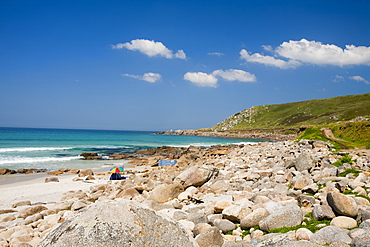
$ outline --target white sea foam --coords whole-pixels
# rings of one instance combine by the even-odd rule
[[[0,153],[11,152],[25,152],[42,151],[50,151],[59,150],[63,150],[74,149],[71,147],[23,147],[21,148],[17,147],[15,148],[0,148]]]
[[[74,160],[81,159],[83,158],[81,156],[67,157],[32,157],[34,158],[26,157],[14,156],[12,157],[0,157],[0,165],[7,164],[11,164],[30,163],[51,162],[58,162]]]

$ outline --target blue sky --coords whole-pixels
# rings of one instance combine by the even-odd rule
[[[210,127],[237,112],[255,105],[276,104],[370,92],[370,1],[272,1],[205,0],[201,1],[77,1],[37,1],[0,0],[0,127],[20,127],[145,130],[192,129]]]

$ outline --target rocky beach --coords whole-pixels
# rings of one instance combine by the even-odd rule
[[[172,135],[201,136],[226,137],[231,138],[245,138],[262,139],[274,141],[280,141],[293,140],[297,138],[297,133],[305,129],[304,125],[301,129],[292,129],[290,134],[282,134],[280,130],[268,130],[270,131],[262,130],[258,130],[254,129],[252,130],[218,131],[191,130],[173,130],[162,132],[160,132],[157,134]]]
[[[127,158],[130,165],[122,174],[129,177],[123,180],[109,181],[109,172],[94,172],[90,170],[76,170],[62,169],[51,174],[36,174],[37,178],[11,184],[1,184],[0,189],[0,246],[176,246],[260,246],[370,246],[370,200],[369,196],[370,182],[370,156],[368,150],[348,150],[334,153],[330,144],[324,142],[303,140],[299,142],[283,141],[207,147],[162,147],[139,151],[132,157]],[[176,165],[158,166],[158,160],[177,160]]]

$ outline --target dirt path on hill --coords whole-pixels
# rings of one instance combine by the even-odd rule
[[[326,128],[322,128],[321,130],[324,137],[333,141],[334,141],[340,145],[343,149],[340,151],[345,152],[352,154],[357,154],[364,155],[370,157],[370,149],[366,149],[358,148],[351,149],[344,145],[343,142],[346,143],[348,143],[349,142],[335,137],[331,129]],[[340,142],[342,143],[339,143]]]
[[[348,142],[346,141],[335,137],[331,129],[326,128],[322,128],[321,130],[324,137],[335,142],[340,145],[343,149],[349,149],[348,147],[341,143],[345,142],[344,143]]]

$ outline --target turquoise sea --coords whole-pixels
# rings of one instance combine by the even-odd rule
[[[18,169],[23,168],[32,168],[52,170],[56,170],[60,168],[74,168],[78,169],[93,168],[100,168],[105,164],[124,165],[125,161],[121,160],[110,160],[88,161],[81,158],[79,154],[86,152],[95,152],[104,156],[115,153],[130,153],[149,148],[164,146],[210,146],[220,144],[226,144],[260,142],[264,140],[249,139],[185,136],[158,135],[150,131],[125,131],[103,130],[48,129],[24,128],[0,128],[0,168]]]

